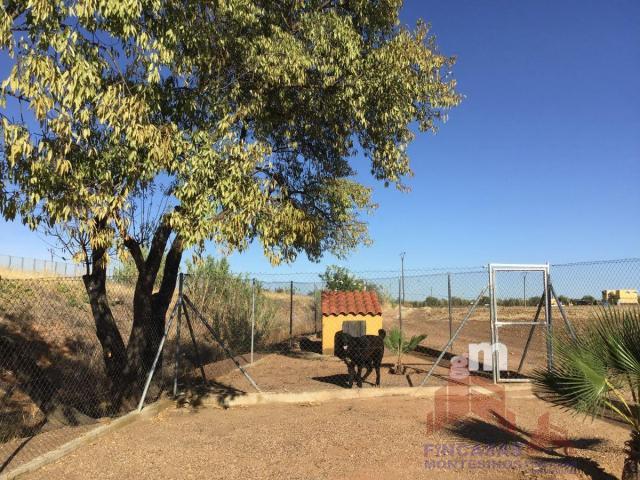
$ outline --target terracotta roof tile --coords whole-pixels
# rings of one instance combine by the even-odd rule
[[[359,315],[382,315],[382,310],[375,291],[322,291],[322,316],[335,315],[344,315],[348,314]]]

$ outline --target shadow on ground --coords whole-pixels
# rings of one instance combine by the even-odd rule
[[[616,478],[603,470],[597,462],[587,458],[571,454],[570,449],[589,450],[601,444],[602,440],[595,438],[584,438],[572,439],[559,437],[541,436],[517,426],[495,412],[492,412],[497,423],[491,423],[483,420],[472,418],[467,418],[460,420],[447,428],[447,431],[474,444],[492,447],[517,446],[527,450],[528,456],[539,465],[541,469],[557,467],[561,469],[572,467],[593,479],[600,480],[615,480]]]

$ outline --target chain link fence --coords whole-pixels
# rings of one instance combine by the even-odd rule
[[[149,387],[143,401],[152,403],[163,395],[175,396],[180,403],[197,404],[203,395],[215,395],[222,400],[253,392],[296,392],[347,388],[355,381],[367,389],[375,385],[375,373],[360,381],[379,360],[380,387],[419,387],[439,356],[442,360],[429,379],[428,385],[447,383],[452,358],[470,354],[470,346],[492,341],[487,267],[432,271],[406,270],[403,277],[395,272],[353,272],[364,281],[366,292],[375,292],[377,305],[367,305],[368,315],[331,315],[325,285],[317,273],[290,277],[199,273],[184,275],[167,312],[164,328],[152,330],[147,340],[154,355],[147,355],[128,393],[135,401],[123,402],[107,371],[105,355],[82,278],[22,279],[0,279],[0,474],[74,438],[107,419],[125,414],[135,409],[148,381]],[[640,258],[614,261],[550,265],[550,277],[556,296],[551,300],[551,315],[557,331],[564,329],[563,315],[574,325],[589,321],[595,308],[604,302],[617,308],[635,308],[640,280]],[[540,308],[544,287],[535,272],[505,272],[496,280],[495,299],[499,318],[515,324],[503,327],[499,336],[508,349],[506,370],[525,376],[534,369],[546,367],[546,337],[544,328],[528,328]],[[133,306],[134,284],[124,278],[107,281],[107,295],[117,329],[127,345],[134,321]],[[334,332],[336,324],[354,334],[354,322],[373,322],[362,331],[376,338],[380,326],[388,338],[377,361],[377,341],[352,354],[360,346]],[[478,375],[491,375],[485,368],[486,357],[477,365]]]
[[[135,402],[120,398],[125,393],[133,399],[139,398],[145,375],[139,374],[127,392],[116,393],[116,388],[105,367],[105,353],[99,341],[89,299],[82,278],[12,279],[1,278],[0,283],[0,473],[4,473],[37,456],[57,447],[100,424],[104,419],[113,418],[127,413],[135,408]],[[133,324],[133,284],[110,279],[107,283],[107,295],[116,326],[126,343]],[[156,375],[148,398],[151,402],[157,400],[169,380],[163,371]],[[151,334],[147,340],[152,344],[157,344],[161,337]]]
[[[39,259],[28,257],[16,256],[0,254],[0,276],[4,273],[21,273],[30,276],[38,276],[36,277],[51,276],[79,277],[85,274],[86,270],[85,266],[80,264],[61,261]],[[115,267],[110,265],[108,269],[109,275],[113,275]]]

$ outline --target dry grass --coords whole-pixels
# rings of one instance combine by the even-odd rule
[[[55,277],[59,276],[54,273],[44,272],[38,272],[22,271],[3,268],[0,267],[0,279],[30,279]]]
[[[293,294],[293,335],[299,335],[308,334],[321,329],[321,317],[318,312],[317,322],[314,323],[315,314],[315,301],[313,296],[309,295],[303,295]],[[274,318],[273,329],[270,335],[270,339],[272,343],[279,343],[289,338],[290,306],[291,303],[290,294],[285,292],[274,292],[266,291],[265,295],[273,304],[275,313]]]

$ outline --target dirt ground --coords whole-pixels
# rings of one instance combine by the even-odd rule
[[[245,370],[255,381],[263,392],[297,392],[347,388],[348,384],[348,373],[345,364],[336,357],[306,352],[297,353],[275,353],[263,356],[252,365],[246,365]],[[381,371],[381,387],[407,387],[419,385],[433,361],[414,355],[406,355],[403,362],[407,367],[406,375],[396,375],[389,373],[389,369],[394,363],[395,357],[387,353],[383,359]],[[216,377],[216,381],[233,389],[244,392],[256,392],[250,383],[237,368],[224,375]],[[430,384],[441,384],[447,373],[446,368],[438,368],[438,375]],[[373,371],[365,381],[362,388],[372,388],[375,381],[375,371]]]
[[[37,382],[44,378],[67,382],[74,387],[64,390],[70,404],[88,414],[86,426],[74,427],[56,424],[47,432],[31,437],[30,432],[42,419],[36,415],[33,403],[11,387],[15,382],[6,369],[0,372],[0,427],[9,425],[12,429],[0,428],[0,438],[7,442],[0,445],[0,465],[11,469],[37,455],[59,445],[100,420],[105,413],[100,393],[103,389],[102,360],[86,305],[82,301],[82,285],[76,281],[63,283],[39,281],[21,284],[20,295],[10,295],[22,301],[5,305],[5,315],[0,317],[0,329],[4,337],[12,339],[17,349],[28,349],[38,354],[38,361],[29,367],[28,376],[38,372]],[[317,355],[319,337],[309,336],[300,338],[301,347],[298,352],[270,351],[256,352],[254,365],[248,365],[248,353],[237,358],[263,391],[280,392],[296,392],[346,388],[347,376],[346,366],[335,357]],[[408,367],[407,375],[393,375],[388,371],[396,359],[389,353],[383,358],[381,386],[417,386],[449,338],[448,312],[446,308],[415,308],[403,307],[403,327],[409,335],[423,333],[429,335],[416,352],[405,357],[404,362]],[[440,385],[447,381],[450,355],[466,353],[470,343],[490,341],[489,316],[488,308],[479,307],[428,384]],[[217,393],[256,391],[231,361],[210,361],[205,367],[208,379],[216,381]],[[509,370],[516,370],[529,329],[525,327],[507,327],[502,330],[500,339],[509,347]],[[310,332],[315,328],[312,297],[295,295],[294,300],[294,332]],[[545,365],[544,331],[537,329],[523,373]],[[116,285],[113,292],[115,317],[126,323],[129,319],[130,288]],[[272,294],[279,298],[277,339],[288,337],[288,294]],[[501,311],[504,320],[532,320],[536,308],[509,307]],[[567,307],[570,317],[577,323],[588,320],[592,307]],[[385,306],[383,314],[384,328],[389,329],[398,324],[397,307]],[[217,359],[219,352],[214,347],[208,355],[205,331],[195,332],[203,341],[202,352],[205,358]],[[453,308],[453,324],[454,330],[467,312],[467,308]],[[371,388],[376,375],[372,373],[363,388]],[[556,323],[562,328],[559,312],[554,308]],[[172,375],[172,365],[166,361],[165,369]],[[38,289],[46,285],[46,296]],[[74,328],[61,328],[69,322]],[[58,318],[64,318],[66,323],[60,323]],[[199,374],[194,368],[193,374],[196,378]],[[57,308],[49,308],[52,301]],[[48,302],[40,301],[45,296]]]
[[[438,400],[400,397],[334,401],[322,404],[266,405],[225,410],[212,407],[169,409],[155,418],[143,421],[103,437],[27,477],[31,479],[166,479],[394,479],[437,478],[458,480],[464,478],[519,479],[542,478],[613,478],[621,472],[623,459],[622,447],[627,431],[617,424],[577,419],[536,398],[510,397],[508,393],[500,415],[510,418],[512,431],[507,433],[480,415],[468,415],[454,421],[432,424],[430,412],[438,411]]]
[[[346,366],[335,357],[318,355],[321,336],[300,337],[300,352],[272,352],[263,355],[254,364],[244,367],[263,391],[284,392],[310,391],[345,387],[348,379]],[[449,339],[448,309],[444,308],[403,308],[403,328],[407,336],[426,333],[427,337],[420,345],[416,352],[404,356],[403,363],[408,366],[407,375],[393,375],[388,370],[397,360],[390,352],[386,352],[381,368],[381,386],[418,386]],[[517,372],[531,328],[526,325],[500,327],[499,339],[507,348],[507,372],[502,373],[503,377],[526,376],[536,369],[546,368],[546,333],[543,327],[536,327],[520,374]],[[451,356],[467,354],[472,343],[492,342],[488,308],[479,307],[466,324],[427,384],[438,385],[448,380]],[[502,321],[532,321],[536,312],[536,307],[501,307],[498,312]],[[215,378],[221,385],[244,392],[255,391],[240,371],[235,370]],[[588,320],[593,309],[589,307],[573,306],[565,310],[575,327]],[[399,324],[397,307],[386,306],[383,312],[383,326],[388,331]],[[455,331],[467,313],[469,308],[454,308],[452,326]],[[556,333],[566,331],[565,325],[556,307],[554,311]],[[364,388],[370,388],[376,377],[372,372]]]

